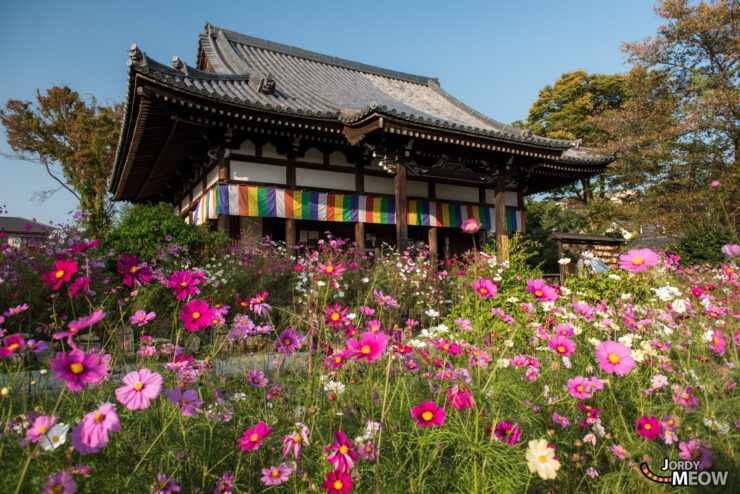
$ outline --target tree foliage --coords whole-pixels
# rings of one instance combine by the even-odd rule
[[[610,136],[607,145],[621,155],[615,171],[620,187],[636,189],[644,217],[662,223],[668,230],[683,231],[688,224],[721,222],[731,229],[737,231],[740,190],[740,38],[740,3],[736,0],[717,0],[707,3],[692,4],[686,0],[661,0],[655,12],[666,21],[655,36],[638,42],[623,44],[628,61],[634,64],[626,79],[627,100],[617,109],[604,112],[593,121],[598,127]],[[710,184],[715,180],[721,181],[721,204]]]
[[[116,150],[123,107],[119,104],[111,106],[102,106],[93,98],[86,102],[78,93],[65,86],[53,86],[43,94],[37,90],[36,102],[15,100],[9,100],[0,113],[0,121],[6,127],[7,141],[17,158],[42,165],[51,177],[61,185],[59,189],[44,192],[41,198],[46,198],[63,187],[78,199],[81,211],[88,211],[87,226],[91,234],[97,235],[107,230],[110,225],[112,208],[106,189]]]

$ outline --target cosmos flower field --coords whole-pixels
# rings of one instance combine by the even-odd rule
[[[140,259],[135,252],[112,252],[70,230],[61,230],[42,244],[3,248],[0,258],[0,484],[2,492],[156,492],[245,493],[249,492],[408,493],[467,492],[663,492],[667,488],[646,478],[640,468],[644,462],[659,476],[664,461],[691,460],[702,471],[729,471],[728,485],[739,485],[740,395],[737,388],[740,335],[740,287],[735,254],[729,247],[723,265],[682,266],[677,258],[642,249],[623,253],[618,271],[568,279],[562,286],[550,284],[524,261],[531,254],[515,246],[506,262],[484,249],[451,260],[432,270],[426,250],[386,251],[377,258],[356,252],[352,243],[327,236],[315,247],[288,259],[284,247],[269,240],[245,242],[198,265],[189,260],[188,252],[164,237],[157,259]]]

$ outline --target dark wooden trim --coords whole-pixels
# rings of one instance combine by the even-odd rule
[[[407,189],[407,185],[406,181],[407,175],[406,167],[400,163],[396,163],[396,174],[394,178],[396,213],[396,246],[402,252],[405,250],[408,244]]]

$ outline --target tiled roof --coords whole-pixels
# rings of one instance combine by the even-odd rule
[[[20,217],[0,216],[0,231],[17,232],[24,232],[39,233],[48,231],[52,227],[35,221]],[[30,225],[30,230],[26,230],[26,225]]]
[[[243,35],[206,24],[206,33],[200,35],[200,51],[212,72],[205,72],[188,66],[175,56],[171,67],[153,61],[137,49],[130,51],[132,70],[146,74],[180,89],[210,98],[237,104],[246,107],[302,116],[338,120],[346,124],[352,124],[373,113],[390,116],[413,123],[516,143],[564,151],[579,146],[577,141],[544,138],[491,119],[462,103],[441,89],[436,79],[371,66]],[[595,156],[584,150],[576,155],[564,154],[564,161],[576,163],[598,163],[604,160],[613,161],[613,157]],[[261,84],[274,81],[274,91],[261,91]]]

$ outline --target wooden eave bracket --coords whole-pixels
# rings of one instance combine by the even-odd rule
[[[345,125],[342,130],[343,133],[351,145],[356,145],[362,141],[367,134],[376,130],[383,128],[383,118],[379,116],[379,118],[359,127],[349,127]]]

